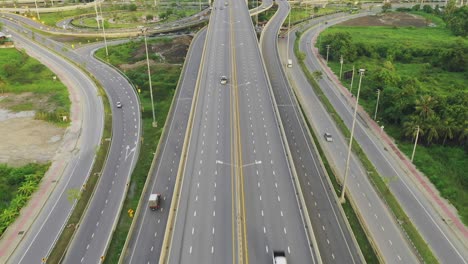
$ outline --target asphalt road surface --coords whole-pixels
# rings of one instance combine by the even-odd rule
[[[292,155],[300,182],[315,235],[320,251],[321,257],[324,263],[359,263],[363,262],[359,247],[355,241],[353,233],[345,222],[346,218],[342,211],[336,195],[319,160],[320,158],[314,147],[312,140],[308,133],[307,125],[303,122],[302,113],[282,69],[277,47],[278,33],[289,12],[289,4],[285,1],[277,1],[279,7],[277,13],[270,21],[262,33],[261,46],[266,66],[279,110],[289,144],[292,148]]]
[[[125,263],[156,263],[158,262],[165,231],[169,209],[172,199],[173,190],[179,164],[181,152],[192,102],[193,94],[200,66],[200,62],[206,35],[206,30],[202,30],[192,41],[185,64],[184,72],[182,72],[180,85],[175,96],[174,104],[166,124],[167,132],[161,140],[162,144],[162,149],[161,153],[154,162],[155,169],[152,174],[147,190],[143,195],[144,198],[138,218],[134,219],[136,222],[128,247],[125,252]],[[162,209],[154,212],[149,209],[148,204],[149,195],[153,193],[158,193],[163,195]]]
[[[405,211],[438,258],[444,263],[468,263],[468,251],[455,236],[440,216],[432,206],[430,202],[410,178],[408,174],[404,172],[394,157],[385,150],[378,136],[370,132],[366,123],[362,118],[358,118],[356,123],[355,134],[355,138],[366,152],[368,157],[377,169],[380,175],[386,176],[389,182],[389,187]],[[323,90],[348,127],[351,126],[353,110],[334,85],[329,79],[325,78],[320,83]],[[301,44],[301,50],[307,53],[307,63],[310,70],[321,70],[318,60],[310,47],[310,42],[314,34],[323,27],[323,25],[306,33]],[[377,226],[374,235],[379,236],[379,247],[386,251],[392,247],[396,247],[395,243],[389,248],[387,235],[381,236],[385,232],[378,231]],[[369,225],[375,225],[375,220],[371,220],[373,216],[369,212],[369,217],[367,221]],[[340,167],[344,169],[343,158],[336,158],[340,160]],[[356,184],[355,180],[350,178],[349,184]],[[358,175],[358,180],[365,181],[364,177]],[[365,203],[359,208],[365,211]],[[336,22],[329,21],[328,26]],[[371,204],[374,199],[369,199]],[[376,206],[371,210],[376,210]],[[354,172],[350,175],[356,175]],[[363,185],[361,182],[361,190]],[[355,196],[359,195],[357,192]]]
[[[102,43],[90,45],[76,51],[77,57],[81,63],[86,62],[86,67],[100,82],[105,90],[110,101],[112,112],[112,140],[109,154],[101,176],[91,201],[64,259],[64,263],[71,263],[78,260],[82,263],[96,263],[104,256],[111,239],[114,227],[118,220],[121,208],[129,186],[130,178],[138,157],[141,133],[141,114],[139,100],[135,90],[127,80],[117,71],[104,63],[93,58],[92,53],[97,49],[103,47]],[[121,109],[116,106],[116,102],[121,102]]]
[[[245,2],[229,1],[227,5],[223,3],[215,3],[207,35],[206,56],[200,82],[200,90],[190,144],[173,239],[171,247],[169,263],[227,263],[236,262],[239,258],[256,263],[270,263],[272,250],[284,250],[291,263],[312,263],[316,261],[312,256],[291,178],[291,172],[287,162],[283,143],[273,107],[273,103],[259,51],[258,44]],[[228,77],[228,84],[224,85],[220,84],[220,78],[223,74]]]
[[[42,258],[47,257],[65,224],[69,214],[71,213],[73,205],[67,200],[67,191],[70,189],[80,189],[87,179],[91,169],[95,155],[95,150],[99,146],[102,134],[103,124],[103,107],[101,99],[98,95],[97,89],[92,81],[75,66],[54,53],[30,40],[28,35],[27,37],[18,25],[8,20],[2,22],[7,26],[21,30],[19,34],[14,31],[10,30],[15,42],[20,42],[25,49],[39,55],[42,59],[54,64],[61,69],[63,73],[70,75],[74,85],[80,89],[82,94],[80,97],[87,99],[82,101],[82,105],[76,106],[81,109],[83,118],[79,150],[75,153],[57,186],[34,223],[26,234],[22,241],[8,261],[10,263],[40,263]]]

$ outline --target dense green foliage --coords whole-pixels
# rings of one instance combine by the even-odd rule
[[[14,168],[15,167],[10,167],[4,164],[0,164],[0,236],[4,232],[7,227],[16,219],[22,207],[26,204],[30,197],[38,187],[39,184],[42,178],[48,169],[50,164],[36,164],[32,163],[22,167]]]
[[[433,143],[467,145],[468,141],[468,92],[466,85],[468,78],[468,40],[453,36],[448,30],[441,28],[427,28],[355,27],[335,26],[326,31],[321,38],[320,51],[326,57],[326,45],[330,45],[329,60],[336,63],[342,55],[348,66],[344,68],[349,71],[349,63],[366,69],[366,75],[362,90],[363,105],[370,111],[375,107],[375,92],[378,88],[385,95],[381,97],[379,117],[387,123],[403,127],[405,132],[402,136],[410,141],[414,135],[414,129],[418,124],[421,129],[421,135],[422,142],[428,145]]]
[[[54,79],[56,75],[36,60],[28,56],[25,52],[14,49],[0,49],[0,61],[4,62],[0,67],[0,93],[13,93],[18,94],[28,92],[35,94],[37,100],[29,103],[24,104],[13,110],[36,110],[36,119],[40,119],[62,124],[62,116],[69,116],[70,102],[68,95],[68,91],[64,85],[60,82],[58,78]],[[40,98],[44,101],[39,101]]]
[[[468,42],[466,38],[457,37],[446,27],[443,19],[435,15],[434,11],[428,12],[429,8],[423,8],[424,12],[416,12],[438,26],[421,28],[407,27],[403,28],[387,27],[354,27],[334,26],[321,37],[321,54],[326,54],[325,45],[330,44],[330,66],[337,75],[340,70],[339,55],[345,54],[344,71],[350,71],[353,64],[358,68],[366,68],[366,73],[362,82],[360,103],[373,117],[376,105],[376,89],[381,90],[377,119],[384,124],[387,132],[396,139],[401,150],[410,157],[417,125],[420,127],[419,144],[414,161],[417,166],[432,182],[445,198],[449,199],[458,210],[464,223],[468,223],[468,176],[465,172],[468,167],[468,156],[467,152],[468,142],[468,92],[466,84],[468,83]],[[356,93],[357,82],[355,77],[352,93]],[[350,79],[342,83],[350,88]]]
[[[119,221],[106,257],[105,263],[117,263],[127,236],[132,220],[127,213],[129,209],[136,210],[154,155],[156,149],[161,135],[181,71],[180,65],[173,65],[165,63],[158,63],[151,66],[153,92],[155,103],[155,108],[158,127],[153,129],[152,122],[151,104],[147,71],[146,64],[125,72],[132,83],[142,91],[140,94],[140,101],[142,106],[143,130],[143,141],[141,147],[141,151],[134,171],[132,175],[130,190],[126,198]],[[129,63],[135,63],[146,59],[146,54],[138,51],[144,50],[144,45],[142,41],[128,43],[113,47],[109,47],[110,63],[117,67],[122,64]],[[174,40],[167,38],[148,40],[148,46],[151,51],[151,44],[162,43],[169,44]],[[105,58],[105,51],[99,50],[96,55],[101,58]],[[154,53],[149,55],[154,61],[159,61],[159,57]]]

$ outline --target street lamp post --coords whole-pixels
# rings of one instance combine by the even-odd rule
[[[40,22],[40,16],[38,10],[37,0],[35,0],[35,4],[37,17]]]
[[[328,59],[329,53],[330,45],[326,45],[327,52],[326,57],[326,61],[328,64]]]
[[[97,4],[95,0],[94,3],[95,11],[96,15],[96,19],[98,28],[99,31],[100,27],[100,23],[99,21],[100,19],[97,7]]]
[[[157,123],[155,117],[155,113],[153,97],[153,93],[151,75],[149,59],[149,55],[148,51],[146,34],[147,28],[143,28],[142,31],[144,35],[145,48],[146,52],[147,63],[147,67],[149,82],[150,94],[152,110],[152,114],[153,120],[152,125],[153,127],[157,127]]]
[[[108,58],[109,54],[108,55],[108,50],[106,38],[104,22],[102,12],[101,4],[99,4],[100,16],[100,17],[102,24],[101,24],[102,26],[104,42],[105,44],[106,58]]]
[[[342,72],[343,64],[344,60],[343,62],[343,56],[340,56],[340,75],[339,76],[341,81],[342,76]]]
[[[411,158],[411,162],[413,162],[414,157],[417,144],[418,140],[418,135],[419,137],[420,128],[418,124],[417,129],[415,141],[415,144],[414,145],[412,154]]]
[[[378,89],[377,92],[377,100],[374,116],[374,120],[376,120],[376,117],[378,109],[380,94],[380,89]]]
[[[342,191],[341,192],[340,202],[343,203],[345,202],[345,198],[346,182],[349,171],[349,165],[351,150],[353,139],[355,124],[356,120],[356,116],[358,105],[360,91],[362,79],[362,77],[364,74],[365,69],[359,69],[360,78],[359,81],[358,90],[356,98],[356,101],[354,109],[353,119],[350,138],[348,148],[347,158],[346,162],[345,173],[343,181]]]

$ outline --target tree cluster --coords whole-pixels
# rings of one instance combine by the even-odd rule
[[[421,81],[427,77],[443,70],[455,72],[468,72],[468,47],[459,41],[448,47],[423,47],[398,45],[388,46],[384,43],[380,44],[358,43],[353,42],[351,34],[347,32],[336,32],[322,37],[321,44],[319,48],[321,54],[325,57],[327,52],[326,46],[330,44],[329,55],[329,60],[339,61],[341,54],[348,61],[354,61],[359,57],[367,57],[383,61],[382,66],[372,71],[366,73],[367,87],[362,87],[361,95],[364,100],[372,100],[377,89],[383,91],[380,116],[386,122],[402,127],[404,136],[409,140],[413,137],[416,127],[420,126],[420,136],[425,144],[440,143],[450,143],[468,146],[468,93],[462,89],[454,92],[444,93],[433,90],[428,93]],[[426,63],[426,71],[419,76],[407,77],[401,77],[395,69],[394,62],[409,63]]]

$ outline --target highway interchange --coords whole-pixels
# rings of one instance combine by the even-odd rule
[[[281,67],[280,56],[285,64],[284,39],[280,45],[284,52],[277,55],[277,33],[288,12],[288,2],[278,1],[279,11],[263,32],[261,46],[265,68],[247,7],[243,1],[215,1],[208,27],[194,38],[166,126],[167,131],[161,139],[161,151],[157,152],[146,192],[142,193],[141,218],[136,219],[129,243],[123,254],[125,263],[156,263],[160,255],[176,177],[180,173],[182,187],[175,216],[174,230],[167,255],[170,263],[226,263],[235,262],[270,263],[272,250],[286,250],[290,263],[360,263],[364,261],[322,167],[304,122],[312,111],[324,111],[312,93],[301,88],[308,100],[317,101],[317,105],[304,108],[304,118]],[[72,52],[63,50],[59,43],[51,44],[56,51],[84,65],[101,83],[109,96],[113,113],[113,133],[110,154],[93,199],[65,258],[65,263],[94,263],[104,256],[126,192],[129,179],[138,155],[140,132],[140,110],[135,90],[117,71],[94,59],[92,53],[103,44],[91,45]],[[357,160],[353,158],[349,188],[385,261],[395,263],[414,263],[418,260],[394,219],[373,189]],[[467,263],[466,251],[458,241],[451,242],[449,231],[411,181],[401,176],[406,174],[390,164],[388,154],[369,149],[375,154],[377,167],[390,175],[397,174],[401,180],[390,185],[423,235],[439,258],[454,263]],[[70,177],[70,181],[61,181],[42,213],[9,263],[32,263],[47,255],[61,230],[53,227],[64,225],[71,208],[64,194],[69,187],[79,188],[87,177],[81,172],[81,178]],[[334,149],[327,147],[327,155],[337,162],[338,171],[342,170],[343,148],[347,145],[329,118],[314,116],[317,132],[334,131]],[[315,30],[310,30],[304,38],[300,48],[308,53],[307,62],[310,68],[321,69],[309,45]],[[147,211],[147,196],[154,192],[163,194],[164,199],[161,212]],[[287,70],[288,76],[305,88],[307,83],[299,70]],[[90,120],[102,122],[103,109],[90,111],[90,105],[84,107]],[[86,137],[84,132],[85,149],[94,150],[101,136]],[[87,160],[77,159],[77,168],[91,167],[94,153],[87,152]],[[360,141],[371,140],[361,123],[356,138]],[[52,52],[31,43],[29,49],[40,49],[41,55]],[[341,99],[342,117],[351,114]],[[337,92],[329,92],[328,96],[340,102]],[[332,87],[332,82],[325,78],[320,85]],[[218,80],[224,75],[229,78],[225,86]],[[292,54],[293,35],[289,53],[296,67],[297,63]],[[298,191],[307,202],[303,209]],[[97,92],[92,84],[88,84],[90,94]],[[375,142],[365,144],[369,148],[378,148]],[[120,100],[124,106],[121,110],[114,106]],[[48,59],[67,64],[60,58]],[[26,42],[23,35],[14,37]],[[17,26],[5,20],[11,28]],[[313,226],[306,223],[309,216]],[[272,5],[265,0],[264,6]],[[90,80],[84,77],[80,81]]]

